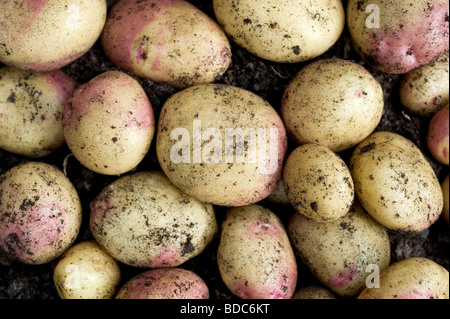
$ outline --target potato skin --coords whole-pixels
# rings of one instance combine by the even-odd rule
[[[296,253],[319,281],[332,292],[341,297],[353,297],[358,295],[364,288],[366,284],[366,279],[369,274],[366,270],[367,265],[376,265],[382,270],[390,264],[390,242],[386,228],[375,221],[364,210],[359,202],[355,202],[350,211],[343,217],[335,221],[324,223],[318,222],[299,214],[294,214],[288,224],[288,234]]]
[[[442,211],[443,203],[443,197],[439,182],[436,175],[431,166],[419,149],[409,140],[398,134],[380,131],[373,134],[355,148],[350,160],[350,169],[353,179],[357,196],[366,210],[380,223],[392,230],[397,230],[421,232],[430,227],[437,219]]]
[[[13,167],[0,176],[0,249],[13,259],[26,264],[37,265],[49,262],[57,258],[72,245],[78,235],[80,229],[82,216],[82,207],[76,190],[69,179],[57,168],[49,164],[38,162],[28,162]]]
[[[448,19],[449,11],[448,0],[435,0],[431,1],[423,0],[412,1],[406,0],[349,0],[346,12],[347,24],[352,40],[354,48],[371,67],[382,72],[393,74],[404,74],[414,69],[434,61],[442,54],[449,49],[449,24]],[[378,20],[379,26],[372,25]],[[379,17],[375,11],[379,9]]]
[[[337,298],[332,292],[325,288],[317,286],[309,286],[307,287],[301,288],[297,290],[291,299],[337,299]]]
[[[227,212],[222,224],[221,236],[217,254],[217,261],[222,280],[233,294],[243,299],[290,299],[294,293],[297,281],[297,266],[295,256],[284,227],[279,218],[270,210],[258,205],[249,205],[241,207],[230,208]]]
[[[434,158],[439,162],[445,165],[449,165],[449,154],[450,150],[449,143],[449,105],[448,105],[442,109],[435,114],[429,123],[429,127],[427,135],[427,145]]]
[[[441,186],[444,198],[444,205],[442,213],[442,216],[445,221],[447,224],[448,227],[449,225],[449,175],[447,175],[447,176],[442,183]]]
[[[162,172],[137,172],[120,178],[110,184],[91,202],[90,229],[97,242],[113,257],[121,262],[135,267],[149,268],[176,267],[201,253],[214,237],[218,230],[214,209],[211,205],[199,201],[185,194],[175,187]]]
[[[449,272],[443,267],[430,259],[419,257],[413,257],[395,263],[380,272],[380,288],[365,289],[358,297],[358,299],[449,299]]]
[[[54,269],[53,276],[53,281],[59,295],[63,299],[111,299],[115,296],[121,278],[121,274],[119,266],[116,260],[109,255],[93,240],[81,242],[69,248],[60,258]]]

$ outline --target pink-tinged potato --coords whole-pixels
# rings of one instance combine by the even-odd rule
[[[432,154],[434,158],[442,164],[449,165],[449,150],[450,152],[449,143],[449,105],[448,105],[436,113],[433,117],[430,122],[429,127],[427,138],[427,142],[428,148]]]
[[[109,185],[90,203],[90,229],[95,239],[112,257],[125,264],[136,267],[149,268],[177,267],[188,260],[200,254],[213,239],[218,230],[214,209],[212,205],[201,202],[183,193],[172,184],[162,172],[140,172],[121,177]]]
[[[20,164],[3,173],[0,177],[0,249],[13,259],[23,263],[35,265],[49,262],[59,257],[75,240],[79,233],[82,216],[82,207],[76,190],[69,179],[57,168],[45,163],[37,162],[29,162],[24,164]]]
[[[444,267],[429,259],[420,257],[413,257],[395,263],[381,271],[379,281],[379,288],[365,288],[356,299],[449,299],[449,273]]]
[[[63,126],[65,139],[74,156],[87,168],[98,173],[108,175],[117,175],[125,173],[135,168],[146,155],[152,142],[155,129],[155,121],[152,106],[144,90],[138,81],[125,73],[118,71],[108,71],[95,77],[88,82],[79,86],[68,100],[65,107],[63,117]]]
[[[217,261],[222,280],[233,294],[243,299],[290,299],[294,294],[297,282],[297,264],[293,250],[285,229],[277,215],[270,210],[258,205],[249,205],[249,206],[230,208],[227,212],[222,224],[221,236],[217,254]]]
[[[449,49],[449,0],[418,0],[414,1],[406,0],[349,0],[347,8],[347,23],[354,47],[363,59],[374,69],[391,74],[403,74],[434,61],[442,54]]]
[[[215,21],[187,1],[177,0],[120,0],[114,5],[109,14],[101,38],[103,49],[110,60],[117,66],[126,71],[132,72],[139,77],[148,78],[156,82],[165,82],[179,88],[183,88],[197,84],[210,83],[227,70],[231,61],[231,50],[229,42],[225,34]]]
[[[203,279],[194,272],[180,268],[165,268],[149,270],[137,275],[124,284],[115,297],[117,299],[209,299],[209,290]]]
[[[442,216],[445,221],[447,224],[448,227],[449,223],[449,179],[449,175],[447,175],[447,176],[442,183],[441,186],[444,198],[444,207],[442,212]]]
[[[13,67],[6,66],[0,69],[0,148],[13,153],[32,158],[39,158],[48,155],[63,145],[65,141],[64,137],[62,120],[65,103],[77,85],[75,81],[60,70],[45,72],[24,71]]]
[[[374,271],[370,267],[375,266],[380,270],[386,268],[390,263],[390,254],[391,250],[389,238],[386,228],[375,221],[363,208],[359,202],[355,202],[351,209],[346,215],[335,221],[329,222],[318,222],[297,213],[292,216],[288,225],[288,234],[296,253],[310,270],[313,275],[330,291],[341,297],[355,297],[364,289],[368,276]]]
[[[162,169],[171,181],[184,192],[202,201],[223,206],[243,206],[255,203],[269,196],[281,180],[282,167],[287,147],[287,137],[284,125],[276,110],[266,101],[257,95],[242,88],[219,84],[204,84],[185,89],[175,94],[168,99],[162,108],[157,128],[156,147],[157,156]]]
[[[0,0],[0,62],[23,69],[37,71],[50,71],[62,68],[77,59],[89,50],[99,38],[106,20],[107,9],[106,0],[28,0],[18,1]]]

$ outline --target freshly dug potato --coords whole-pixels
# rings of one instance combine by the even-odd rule
[[[129,280],[119,291],[116,296],[116,299],[209,299],[209,290],[203,279],[194,272],[180,268],[164,268],[149,270],[137,275]]]
[[[340,218],[346,214],[350,209],[354,201],[354,187],[352,177],[348,168],[344,161],[336,154],[326,147],[318,144],[306,144],[296,148],[288,157],[284,166],[283,173],[283,180],[287,196],[292,204],[298,212],[310,218],[320,222],[329,222]]]
[[[283,63],[296,63],[314,58],[322,54],[332,47],[339,38],[344,28],[345,22],[345,13],[341,1],[335,0],[323,0],[306,2],[300,1],[294,3],[288,0],[267,0],[263,1],[247,0],[234,1],[230,0],[214,0],[213,4],[216,17],[219,23],[228,35],[238,44],[250,52],[266,60]]]
[[[447,176],[444,180],[441,185],[444,198],[444,207],[442,212],[442,216],[448,225],[449,225],[449,175],[447,175]]]
[[[32,158],[37,158],[49,155],[65,143],[62,120],[65,103],[76,87],[77,83],[62,71],[40,72],[25,71],[12,67],[6,66],[0,69],[0,148],[10,152]]]
[[[63,299],[110,299],[114,297],[120,284],[121,272],[117,261],[109,255],[93,240],[78,243],[67,250],[61,257],[56,265],[53,275],[53,280],[59,296]]]
[[[434,171],[429,163],[416,145],[402,136],[391,132],[375,132],[356,147],[350,159],[350,169],[353,179],[357,196],[366,210],[381,224],[392,230],[397,230],[421,232],[430,227],[437,219],[442,212],[443,204],[443,198],[440,184]]]
[[[103,190],[91,203],[90,229],[97,242],[104,248],[106,252],[119,261],[132,266],[145,268],[175,267],[200,254],[213,239],[218,230],[214,209],[212,205],[203,203],[185,194],[176,188],[162,172],[138,172],[120,178],[113,182]]]
[[[0,62],[23,69],[37,71],[50,71],[62,68],[77,59],[89,50],[99,38],[106,20],[107,9],[106,0],[25,0],[21,1],[0,1],[0,24],[1,28],[0,37]]]
[[[390,263],[390,243],[387,229],[372,219],[359,202],[355,202],[350,211],[344,216],[338,220],[326,223],[317,222],[300,214],[294,214],[288,224],[288,235],[298,255],[316,278],[326,287],[334,293],[342,297],[353,297],[357,295],[364,289],[368,277],[371,273],[367,267],[374,265],[380,270],[386,268]]]
[[[379,282],[380,288],[365,288],[358,297],[358,299],[449,299],[449,272],[443,267],[430,259],[419,257],[413,257],[395,263],[381,271]]]
[[[403,74],[434,61],[442,54],[449,49],[449,0],[418,0],[414,1],[406,0],[349,0],[347,8],[347,24],[352,40],[354,48],[371,67],[382,72],[393,74]]]
[[[177,0],[154,0],[150,1],[130,0],[119,0],[110,11],[101,39],[103,48],[107,56],[115,65],[140,77],[147,78],[157,82],[166,82],[178,88],[183,88],[197,84],[210,83],[227,70],[231,61],[231,50],[229,42],[225,34],[215,21],[187,1]]]
[[[167,100],[162,109],[158,124],[156,143],[157,156],[162,169],[171,181],[184,192],[202,201],[223,206],[242,206],[255,203],[269,196],[281,180],[281,171],[287,147],[287,138],[284,125],[276,110],[266,101],[252,92],[233,86],[218,84],[206,84],[188,88],[173,95]]]
[[[217,261],[222,280],[233,294],[243,299],[290,299],[294,293],[297,281],[297,265],[294,253],[285,229],[277,215],[270,210],[258,205],[247,205],[249,206],[229,208],[222,223],[221,236],[217,254]]]
[[[435,114],[431,120],[429,126],[427,137],[427,145],[434,158],[442,164],[449,165],[449,150],[450,152],[449,143],[449,105],[448,105],[442,109]]]
[[[363,140],[374,131],[380,121],[384,107],[383,91],[379,82],[363,67],[351,61],[339,59],[320,59],[306,66],[298,73],[287,87],[283,96],[281,113],[288,133],[298,144],[313,143],[326,146],[336,153],[352,147]]]
[[[403,75],[400,85],[399,92],[402,105],[411,112],[420,116],[426,115],[430,113],[439,111],[440,109],[449,104],[449,52],[447,51],[436,61],[413,70]]]
[[[72,245],[78,235],[80,229],[82,216],[82,207],[76,190],[69,179],[57,168],[49,164],[38,162],[30,162],[15,166],[0,176],[0,249],[13,259],[23,263],[35,265],[47,263],[57,258]]]
[[[125,73],[117,71],[107,71],[95,77],[88,82],[81,85],[75,90],[65,106],[63,121],[64,135],[68,146],[76,158],[87,168],[98,173],[108,175],[117,175],[125,173],[135,168],[142,160],[148,152],[153,138],[155,127],[154,113],[150,102],[142,86],[133,78]]]
[[[332,292],[325,288],[317,286],[309,286],[297,290],[293,296],[292,299],[337,299],[337,298]]]

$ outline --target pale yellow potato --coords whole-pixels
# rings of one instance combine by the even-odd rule
[[[430,164],[416,145],[402,136],[394,133],[381,131],[374,133],[356,147],[350,159],[350,169],[353,179],[357,196],[366,210],[380,223],[392,230],[397,230],[421,232],[430,227],[440,216],[443,206],[443,197],[441,187],[436,175]]]
[[[358,299],[449,299],[449,273],[444,267],[429,259],[420,257],[412,257],[395,263],[381,271],[379,281],[379,288],[365,288],[358,297]]]
[[[291,138],[299,144],[314,143],[326,146],[335,152],[340,152],[354,146],[363,140],[374,131],[381,119],[384,107],[383,91],[379,82],[363,67],[351,61],[340,59],[320,59],[304,67],[292,80],[285,90],[282,101],[281,115]]]
[[[337,299],[336,295],[327,289],[319,286],[309,286],[307,287],[301,288],[296,291],[292,298],[293,299]]]
[[[118,262],[105,252],[95,241],[89,240],[77,244],[68,249],[60,258],[53,271],[53,281],[59,295],[62,299],[112,299],[115,295],[119,286],[121,277],[121,273]]]
[[[329,222],[340,218],[346,214],[350,209],[354,201],[354,186],[351,174],[345,162],[336,154],[326,147],[318,144],[305,144],[298,147],[290,154],[286,160],[283,171],[283,181],[287,197],[298,212],[310,218],[320,222]]]
[[[345,13],[341,1],[337,0],[301,1],[294,2],[287,0],[267,0],[263,1],[247,0],[234,1],[230,0],[214,0],[213,4],[216,17],[219,23],[232,40],[250,52],[266,60],[283,63],[296,63],[314,58],[322,54],[332,47],[339,38],[344,28],[345,22]]]
[[[449,225],[449,177],[447,174],[447,176],[444,180],[441,185],[444,198],[444,204],[442,214],[443,219],[446,221],[447,225]]]
[[[318,222],[299,214],[294,214],[288,224],[288,234],[296,253],[310,270],[313,275],[328,289],[335,294],[342,297],[353,297],[358,295],[365,287],[374,267],[381,271],[390,264],[390,254],[391,250],[389,238],[386,228],[375,221],[363,208],[359,202],[355,202],[350,211],[344,216],[336,221],[324,223]]]

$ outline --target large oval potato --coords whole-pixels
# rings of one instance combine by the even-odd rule
[[[422,232],[435,222],[442,211],[443,205],[443,197],[440,184],[434,171],[429,163],[416,145],[402,136],[394,133],[381,131],[374,133],[356,147],[350,159],[350,170],[353,177],[356,194],[366,210],[379,222],[388,228],[394,230],[398,230]]]
[[[290,299],[294,293],[297,281],[297,265],[294,253],[285,229],[279,218],[270,210],[258,205],[250,205],[248,206],[231,208],[227,212],[222,224],[221,236],[217,254],[217,262],[222,279],[233,294],[244,299]]]

